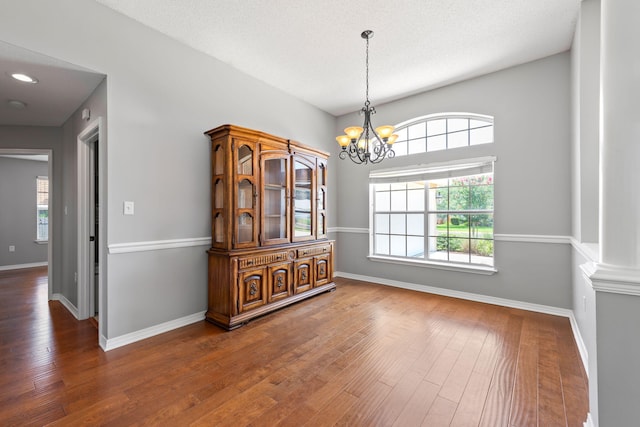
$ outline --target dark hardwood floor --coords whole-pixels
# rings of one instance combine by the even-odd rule
[[[235,331],[226,332],[204,321],[105,353],[97,346],[97,328],[89,321],[77,321],[59,302],[47,302],[46,268],[0,272],[0,426],[47,425],[106,425],[311,426],[338,425],[361,426],[582,426],[588,411],[587,381],[567,319],[547,315],[404,290],[345,279],[337,279],[338,291],[320,295],[256,320]]]

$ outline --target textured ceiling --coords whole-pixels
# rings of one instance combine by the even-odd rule
[[[242,0],[95,0],[105,5],[263,81],[335,115],[358,110],[364,101],[365,42],[359,35],[365,29],[373,30],[375,35],[370,44],[370,99],[374,105],[561,52],[570,48],[581,0]]]

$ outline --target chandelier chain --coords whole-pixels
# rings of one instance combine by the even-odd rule
[[[369,98],[369,37],[367,37],[366,40],[366,101],[365,103],[367,107],[368,107],[370,103]]]

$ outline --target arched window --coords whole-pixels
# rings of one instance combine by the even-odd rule
[[[396,156],[402,156],[420,153],[451,149],[490,143],[494,142],[493,127],[493,117],[484,115],[465,113],[441,113],[437,114],[419,117],[399,124],[395,132],[400,136],[393,147]]]
[[[370,192],[370,258],[383,261],[419,264],[438,268],[472,270],[489,273],[494,272],[494,164],[497,158],[490,156],[469,158],[463,150],[446,162],[426,163],[389,169],[372,169],[369,174]],[[393,146],[397,156],[466,147],[493,142],[493,117],[466,113],[445,113],[412,119],[397,126],[398,140]]]

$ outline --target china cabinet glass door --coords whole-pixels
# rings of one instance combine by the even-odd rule
[[[289,202],[289,188],[287,180],[289,165],[289,154],[267,154],[262,157],[262,166],[261,170],[262,176],[262,210],[261,244],[266,245],[288,243],[289,239],[289,216],[288,212]]]
[[[327,173],[326,162],[318,160],[317,177],[317,186],[316,201],[317,199],[316,210],[317,223],[316,226],[316,239],[327,238],[326,210],[327,196]]]
[[[314,220],[313,211],[315,204],[313,192],[314,188],[314,176],[315,164],[308,161],[300,157],[294,157],[293,190],[294,215],[293,222],[293,241],[300,241],[315,239],[314,226]]]
[[[225,152],[223,143],[214,144],[212,160],[212,182],[213,186],[212,209],[212,237],[213,235],[212,244],[213,247],[225,248],[228,242],[226,239],[226,232],[224,220],[225,212],[225,201],[226,185],[224,172]]]
[[[256,218],[257,190],[256,183],[255,144],[249,142],[239,141],[234,141],[237,151],[235,151],[235,160],[237,176],[236,180],[235,203],[236,219],[234,248],[257,246],[257,229]]]

